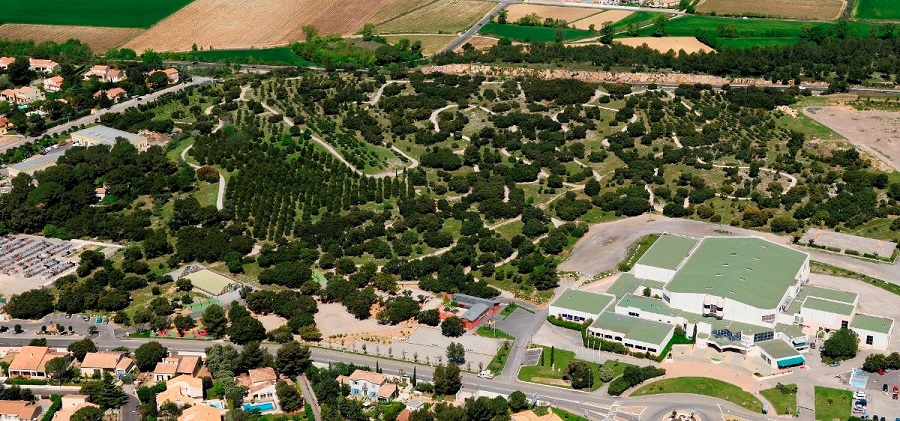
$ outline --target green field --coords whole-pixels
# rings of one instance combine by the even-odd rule
[[[556,40],[557,28],[538,26],[528,26],[509,24],[488,23],[478,32],[481,34],[509,38],[513,40],[528,42],[552,42]],[[567,28],[562,30],[563,34],[563,41],[573,40],[598,35],[596,32],[585,30]]]
[[[635,24],[639,27],[651,24],[653,20],[659,16],[663,15],[662,13],[638,11],[640,12],[635,12],[620,20],[612,24],[612,28],[617,31],[625,31],[630,24]]]
[[[576,360],[574,352],[565,350],[557,349],[553,350],[554,360],[552,366],[550,360],[551,348],[545,346],[543,349],[543,360],[539,360],[537,365],[529,366],[522,366],[519,371],[518,376],[518,380],[563,387],[570,387],[569,382],[563,379],[566,368],[571,361]],[[593,387],[589,390],[595,390],[604,384],[599,377],[599,367],[607,367],[613,370],[614,377],[620,376],[629,364],[612,360],[608,360],[602,364],[587,362],[591,366],[594,376]]]
[[[136,0],[85,0],[71,1],[49,0],[0,0],[0,22],[9,23],[98,26],[109,27],[148,28],[188,4],[192,0],[156,0],[152,1]]]
[[[787,394],[776,388],[761,390],[760,392],[773,407],[776,413],[780,415],[794,413],[794,409],[796,405],[796,393]],[[792,384],[790,386],[797,386]]]
[[[852,395],[850,391],[817,386],[815,388],[815,414],[816,420],[829,421],[836,419],[844,420],[849,418],[851,414],[851,401]]]
[[[763,405],[759,399],[735,385],[716,379],[701,377],[681,377],[661,380],[643,386],[630,395],[639,396],[669,393],[687,393],[704,395],[722,399],[735,404],[753,412],[760,413]]]
[[[262,49],[218,50],[198,51],[187,53],[177,55],[179,59],[211,62],[283,65],[305,66],[312,64],[295,54],[290,48],[284,47]]]
[[[900,20],[900,2],[893,0],[858,0],[855,15],[856,17],[866,19],[881,19]]]
[[[686,16],[669,20],[666,32],[668,36],[696,36],[700,30],[715,42],[714,47],[748,48],[754,46],[790,45],[800,41],[804,27],[820,28],[829,32],[835,27],[835,23],[827,22],[819,22],[813,23],[798,21],[777,20],[769,19],[750,19],[698,16]],[[856,36],[867,37],[872,25],[862,22],[849,22],[850,32]],[[718,30],[720,26],[734,28],[734,37],[721,37]],[[652,36],[653,27],[646,27],[640,30],[640,36]]]

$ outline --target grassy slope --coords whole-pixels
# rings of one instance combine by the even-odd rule
[[[192,0],[86,0],[70,1],[48,0],[0,0],[0,18],[5,23],[41,24],[147,28],[188,4]]]
[[[543,366],[539,360],[537,365],[521,367],[518,375],[518,379],[524,381],[529,381],[537,383],[551,384],[555,386],[561,386],[548,380],[557,380],[561,382],[566,368],[571,361],[576,360],[574,352],[565,350],[557,349],[553,350],[554,358],[554,363],[551,367],[550,359],[551,347],[543,347]],[[615,377],[620,376],[629,364],[608,360],[603,365],[592,362],[587,362],[592,368],[594,375],[593,391],[604,384],[599,378],[599,367],[604,366],[612,369]]]
[[[507,24],[488,23],[478,32],[482,34],[509,38],[513,40],[535,42],[551,42],[556,40],[556,28]],[[586,30],[570,29],[563,29],[563,40],[572,40],[597,35],[597,34]]]
[[[794,412],[794,406],[796,403],[796,394],[785,394],[775,388],[767,389],[759,391],[771,404],[778,415],[786,414]]]
[[[829,421],[835,419],[846,419],[850,416],[851,402],[852,395],[850,391],[815,386],[815,415],[817,420]]]
[[[732,384],[715,379],[702,377],[681,377],[661,380],[646,385],[636,390],[631,396],[639,396],[669,393],[688,393],[709,396],[725,400],[756,413],[760,413],[762,409],[762,404],[760,400],[747,392]]]
[[[885,19],[900,20],[900,3],[896,0],[858,0],[855,16],[859,18],[868,19]]]

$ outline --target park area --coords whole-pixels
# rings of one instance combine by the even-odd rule
[[[849,418],[851,414],[851,401],[852,395],[850,391],[817,386],[815,388],[815,416],[817,420],[830,420],[837,419],[844,420]]]
[[[704,0],[697,6],[697,11],[703,13],[714,13],[718,15],[735,16],[766,17],[773,17],[795,19],[822,20],[834,20],[839,16],[845,4],[842,0],[768,0],[751,2],[730,0]]]
[[[856,18],[871,19],[900,20],[900,2],[893,0],[858,0],[856,8],[855,14]]]
[[[797,404],[797,385],[793,384],[783,385],[779,382],[777,387],[769,389],[761,390],[760,393],[773,406],[776,413],[780,415],[791,414],[795,413],[795,408]]]
[[[732,384],[715,379],[703,377],[680,377],[660,380],[641,387],[629,396],[640,396],[670,393],[687,393],[703,395],[721,399],[742,407],[752,412],[758,413],[762,412],[762,402],[751,394]]]
[[[528,355],[532,357],[530,361],[526,361],[525,364],[532,363],[521,367],[518,374],[518,379],[522,381],[565,387],[571,387],[571,381],[564,379],[569,362],[577,361],[586,363],[590,367],[593,374],[593,381],[588,389],[595,390],[601,387],[605,382],[601,379],[600,370],[607,367],[612,373],[612,377],[607,380],[620,376],[630,364],[609,360],[601,364],[579,360],[575,358],[575,353],[571,351],[551,348],[545,346],[540,348],[533,348]],[[539,354],[536,349],[541,349]]]
[[[192,0],[156,0],[152,1],[130,0],[89,0],[69,1],[47,0],[0,0],[0,19],[5,23],[94,26],[109,27],[147,28],[189,4]]]

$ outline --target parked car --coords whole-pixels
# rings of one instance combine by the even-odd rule
[[[485,371],[481,371],[478,375],[478,377],[486,379],[493,379],[494,376],[491,371],[487,370],[483,370]]]
[[[840,366],[840,361],[833,361],[828,364],[829,367],[836,367]]]

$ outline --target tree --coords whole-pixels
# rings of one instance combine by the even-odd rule
[[[580,361],[571,361],[566,368],[566,373],[569,378],[574,389],[581,389],[593,386],[592,385],[593,379],[593,372],[590,366],[586,362]]]
[[[441,365],[435,368],[433,380],[436,393],[442,395],[452,395],[458,392],[462,387],[460,371],[459,367],[455,364],[451,363],[447,366]]]
[[[108,373],[104,373],[99,393],[94,402],[104,409],[116,409],[122,407],[127,400],[127,396],[121,387],[117,385],[113,376]]]
[[[156,364],[168,355],[168,349],[156,341],[151,341],[143,344],[136,349],[134,354],[135,364],[140,371],[148,372],[154,368]]]
[[[253,341],[261,341],[265,339],[266,335],[265,329],[261,322],[255,318],[249,316],[236,319],[232,319],[231,324],[227,330],[229,338],[232,342],[241,345]]]
[[[304,407],[304,402],[297,389],[296,386],[290,384],[282,380],[279,380],[275,387],[278,400],[282,410],[288,413],[294,412]]]
[[[227,372],[235,374],[239,371],[239,353],[233,346],[217,344],[205,349],[205,352],[207,356],[206,365],[215,377],[218,373]]]
[[[239,370],[242,372],[265,366],[267,362],[271,362],[272,357],[267,350],[261,347],[259,341],[251,341],[244,345],[239,358]]]
[[[68,370],[69,364],[68,360],[62,357],[58,357],[50,360],[46,362],[45,368],[46,372],[53,378],[59,380],[63,378]]]
[[[516,390],[509,395],[508,405],[510,409],[514,412],[519,412],[529,408],[530,405],[526,395],[522,391]]]
[[[652,28],[652,35],[655,37],[662,37],[667,35],[667,28],[669,19],[667,15],[663,14],[658,17],[653,21]]]
[[[611,44],[613,39],[614,33],[612,22],[604,22],[601,29],[601,35],[599,41],[604,44]]]
[[[217,304],[213,304],[205,309],[202,315],[202,323],[207,332],[208,335],[219,339],[225,335],[227,328],[227,320],[223,308]]]
[[[436,309],[429,309],[420,311],[416,318],[418,322],[430,326],[437,326],[441,323],[439,311]]]
[[[295,376],[304,373],[309,366],[311,354],[309,347],[294,341],[286,344],[279,348],[276,355],[275,364],[275,368],[280,374],[288,376]]]
[[[97,348],[93,341],[89,338],[85,338],[83,339],[72,343],[68,346],[67,350],[72,353],[75,358],[81,363],[84,359],[86,354],[90,352],[97,352]]]
[[[462,344],[457,342],[451,342],[448,346],[446,352],[447,359],[449,363],[462,364],[465,362],[465,350]]]
[[[613,378],[615,374],[611,368],[604,366],[602,366],[598,371],[598,375],[600,380],[606,383],[610,382]]]
[[[103,421],[103,411],[96,407],[91,406],[87,406],[78,410],[70,416],[70,421]]]
[[[188,315],[179,315],[174,318],[173,323],[178,330],[182,332],[189,330],[195,327],[196,323],[192,317]]]
[[[857,355],[859,339],[857,333],[847,328],[842,328],[832,333],[830,337],[824,342],[824,349],[821,353],[826,357],[837,360],[842,360],[851,359]]]
[[[450,316],[441,323],[441,331],[444,336],[449,337],[458,337],[464,334],[465,330],[464,323],[460,317],[454,316]]]
[[[497,15],[497,23],[502,24],[507,24],[508,12],[506,9],[500,11]]]
[[[5,307],[5,311],[13,318],[20,319],[39,319],[53,312],[54,297],[46,289],[41,288],[34,289],[12,296]]]

